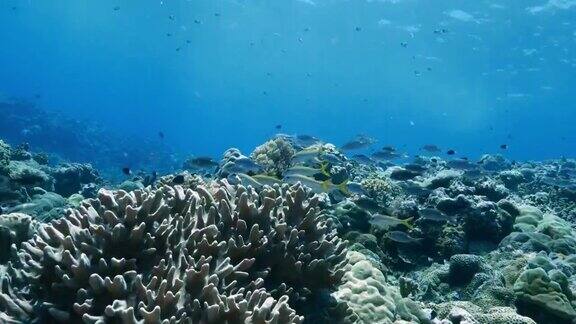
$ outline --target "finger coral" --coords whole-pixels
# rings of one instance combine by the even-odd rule
[[[67,216],[43,225],[33,239],[21,245],[0,284],[0,320],[11,323],[47,322],[57,323],[301,323],[304,315],[297,313],[299,306],[315,293],[336,286],[343,274],[343,269],[335,270],[334,266],[344,260],[346,253],[345,243],[338,238],[329,221],[322,217],[317,206],[318,198],[310,196],[302,186],[265,188],[260,191],[222,182],[187,190],[180,186],[164,186],[158,189],[147,189],[130,192],[101,190],[97,199],[86,200],[78,209],[69,210]]]

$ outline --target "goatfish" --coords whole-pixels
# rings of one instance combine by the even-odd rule
[[[314,147],[310,148],[307,148],[297,152],[292,158],[292,163],[295,164],[304,163],[311,162],[309,161],[319,162],[318,158],[323,151],[324,150],[320,147]]]
[[[424,208],[426,209],[421,209],[418,211],[420,218],[436,222],[448,222],[452,220],[453,219],[449,216],[433,208]]]
[[[340,184],[336,185],[328,180],[322,181],[318,181],[312,178],[302,175],[296,174],[285,176],[283,180],[286,182],[293,184],[300,182],[301,184],[310,188],[315,192],[329,192],[335,189],[341,191],[344,195],[349,195],[349,192],[346,181]]]
[[[424,239],[418,238],[414,238],[405,232],[399,231],[394,231],[386,233],[386,237],[392,241],[403,244],[415,244],[419,243]]]
[[[285,171],[285,176],[290,175],[301,175],[309,177],[312,177],[317,174],[322,174],[328,177],[330,177],[330,175],[328,171],[327,172],[328,163],[321,163],[320,168],[318,169],[310,167],[303,166],[297,165],[299,166],[294,166]]]
[[[374,214],[369,221],[370,224],[377,227],[387,230],[388,229],[399,225],[403,225],[410,229],[414,228],[411,222],[413,217],[406,219],[400,219],[391,216],[378,214]]]
[[[320,156],[320,160],[326,162],[333,164],[340,164],[342,161],[342,159],[338,156],[336,154],[330,153],[325,153]]]
[[[242,173],[238,173],[229,177],[235,177],[236,179],[233,178],[228,180],[233,180],[230,182],[238,182],[237,179],[243,186],[251,186],[255,188],[260,188],[266,185],[271,186],[277,183],[281,183],[281,180],[270,176],[264,175],[258,175],[252,176]]]

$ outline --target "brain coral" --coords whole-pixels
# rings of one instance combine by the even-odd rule
[[[42,226],[33,239],[23,244],[0,284],[0,321],[12,323],[32,322],[57,323],[299,323],[304,319],[294,309],[315,292],[333,287],[342,278],[343,270],[333,270],[334,265],[343,261],[346,254],[345,244],[336,235],[329,221],[319,214],[316,197],[310,197],[302,186],[266,188],[259,192],[240,186],[234,187],[222,181],[207,187],[199,186],[195,190],[172,186],[129,192],[100,190],[98,198],[83,202],[81,207],[69,211],[67,216]]]
[[[396,314],[396,308],[400,298],[400,294],[395,287],[388,284],[383,273],[372,265],[364,255],[358,252],[350,251],[347,256],[346,263],[344,267],[346,271],[342,283],[334,294],[337,300],[346,302],[353,313],[348,321],[358,323],[391,323],[395,320]]]

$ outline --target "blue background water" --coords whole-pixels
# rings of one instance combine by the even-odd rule
[[[190,154],[218,156],[232,145],[247,152],[276,132],[274,125],[283,124],[282,132],[312,134],[339,145],[360,132],[378,138],[380,145],[394,144],[413,154],[424,144],[433,143],[471,157],[499,151],[500,143],[511,146],[505,154],[514,159],[540,159],[574,155],[576,111],[573,98],[576,81],[576,1],[533,1],[301,0],[216,1],[212,0],[169,1],[102,1],[72,0],[44,1],[0,1],[0,91],[6,97],[29,98],[45,109],[57,109],[68,115],[98,121],[129,138],[149,137],[156,139],[158,131],[164,131],[166,144],[182,155]]]

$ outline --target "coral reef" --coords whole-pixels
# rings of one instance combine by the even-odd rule
[[[278,137],[259,146],[251,153],[250,157],[258,164],[263,167],[265,172],[271,175],[274,175],[279,177],[290,167],[295,151],[290,142],[280,137]]]
[[[105,182],[91,165],[62,163],[53,167],[48,156],[31,152],[25,144],[14,148],[0,141],[0,288],[0,322],[175,323],[326,323],[570,323],[576,321],[576,233],[572,223],[576,218],[576,161],[567,159],[538,162],[511,162],[502,156],[485,155],[478,161],[419,156],[411,163],[395,163],[359,155],[349,158],[335,147],[312,137],[279,136],[256,148],[249,158],[236,149],[227,150],[218,166],[209,158],[190,159],[191,171],[162,174],[138,171],[117,182]]]
[[[347,254],[345,270],[346,272],[337,290],[334,294],[337,300],[344,302],[349,306],[352,311],[352,315],[347,320],[358,323],[392,323],[396,317],[396,304],[400,297],[399,293],[396,288],[388,284],[384,275],[376,268],[372,264],[364,255],[358,252],[351,251]]]
[[[361,183],[362,187],[366,193],[366,195],[374,199],[381,207],[388,206],[391,202],[400,192],[400,188],[391,181],[382,175],[374,174],[369,177],[364,179],[363,179]]]
[[[30,239],[33,235],[38,225],[37,221],[28,215],[19,213],[8,214],[0,215],[0,245],[3,249],[0,249],[0,264],[7,262],[9,259],[9,247],[13,245],[18,248],[20,247],[21,243]]]
[[[25,213],[43,220],[52,219],[62,214],[63,208],[68,206],[65,198],[74,194],[83,193],[87,198],[93,197],[94,193],[90,193],[89,188],[94,188],[102,185],[103,180],[91,165],[74,163],[70,164],[65,163],[54,167],[47,164],[41,164],[34,158],[35,154],[29,153],[27,146],[22,145],[14,148],[0,141],[0,215],[3,211]]]
[[[304,319],[295,310],[302,309],[306,301],[339,283],[345,271],[335,267],[345,259],[346,247],[330,228],[330,221],[321,217],[317,208],[317,199],[308,195],[301,186],[266,188],[259,192],[239,186],[234,188],[224,181],[210,188],[185,189],[179,186],[130,192],[101,190],[97,199],[85,201],[79,209],[69,211],[67,216],[42,226],[32,240],[24,242],[2,283],[1,318],[13,322],[27,322],[35,320],[54,322],[108,322],[118,320],[131,323],[188,321],[210,323],[240,322],[299,323]]]
[[[54,191],[62,196],[67,197],[73,194],[81,192],[84,186],[90,184],[98,184],[103,182],[96,170],[91,165],[87,164],[72,163],[70,164],[64,164],[57,167],[52,171],[52,175],[54,178]]]

